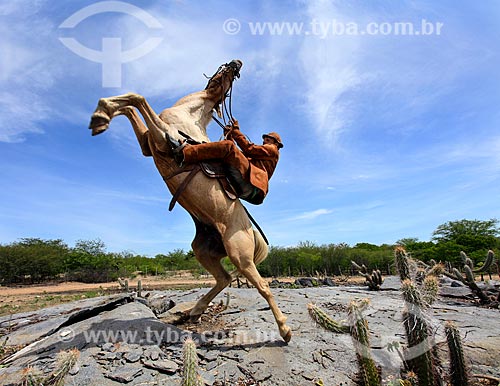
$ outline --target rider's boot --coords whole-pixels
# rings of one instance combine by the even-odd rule
[[[181,166],[184,160],[184,157],[183,150],[188,144],[186,140],[177,140],[173,138],[167,133],[165,135],[167,142],[170,146],[173,152],[173,157],[179,166]]]

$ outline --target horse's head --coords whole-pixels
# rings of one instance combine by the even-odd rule
[[[214,102],[214,106],[220,117],[220,105],[228,95],[228,93],[231,88],[235,78],[239,78],[242,65],[242,60],[232,60],[231,62],[221,65],[212,77],[211,76],[205,89],[209,96]]]

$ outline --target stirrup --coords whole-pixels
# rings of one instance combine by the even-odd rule
[[[184,159],[183,149],[187,146],[189,145],[187,141],[184,141],[183,143],[178,146],[174,149],[173,150],[173,157],[179,166],[182,166]]]
[[[171,149],[174,150],[180,146],[181,145],[181,141],[173,138],[167,133],[165,133],[165,138]]]
[[[173,157],[176,162],[180,167],[184,161],[184,157],[183,150],[188,144],[186,140],[177,140],[173,138],[167,133],[165,133],[165,137],[167,142],[171,148],[173,153]]]

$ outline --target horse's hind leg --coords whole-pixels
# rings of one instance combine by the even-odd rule
[[[221,258],[227,256],[219,234],[216,230],[201,223],[193,218],[196,226],[196,236],[192,243],[192,248],[198,261],[216,280],[216,285],[206,294],[199,300],[190,312],[190,316],[191,320],[197,320],[206,309],[211,301],[225,288],[231,283],[231,276],[224,268],[221,263]]]
[[[221,257],[210,256],[210,254],[202,253],[196,253],[195,251],[197,259],[204,268],[215,278],[216,282],[215,286],[197,302],[190,312],[190,319],[193,321],[197,320],[205,311],[213,299],[225,288],[231,283],[231,275],[225,270],[220,261]]]
[[[279,331],[281,336],[285,342],[289,342],[292,336],[290,327],[286,326],[286,317],[282,313],[277,304],[271,292],[268,284],[260,275],[252,260],[245,268],[241,269],[242,274],[256,287],[259,292],[265,299],[268,303],[276,321],[278,325]]]
[[[289,342],[292,336],[290,327],[286,325],[286,318],[282,313],[273,297],[268,284],[260,275],[254,263],[254,237],[252,232],[244,241],[241,237],[237,239],[225,242],[225,246],[231,260],[238,269],[240,273],[246,277],[256,288],[268,303],[270,307],[278,326],[281,336],[285,342]]]

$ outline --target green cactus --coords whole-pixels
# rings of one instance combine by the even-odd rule
[[[20,385],[23,386],[39,386],[43,385],[43,376],[41,371],[36,368],[32,367],[29,367],[25,369],[24,368],[23,372]]]
[[[410,279],[410,269],[409,258],[404,248],[400,246],[396,247],[394,252],[397,271],[399,273],[401,281],[405,280]]]
[[[137,287],[137,295],[138,297],[142,297],[142,281],[140,280],[138,280]]]
[[[491,300],[477,285],[475,281],[475,277],[473,271],[469,265],[464,265],[465,278],[460,271],[454,267],[453,272],[454,278],[460,281],[468,286],[472,291],[480,300],[480,304],[490,304]]]
[[[363,263],[361,266],[356,263],[357,262],[351,261],[352,267],[358,271],[359,273],[363,274],[367,273],[367,269],[365,265]]]
[[[472,267],[471,266],[466,264],[464,267],[466,282],[475,282],[475,277],[472,271]]]
[[[78,349],[76,348],[58,353],[56,359],[56,367],[49,375],[44,378],[41,371],[33,367],[29,367],[24,370],[21,382],[21,386],[63,386],[65,382],[65,377],[78,361],[80,354]]]
[[[190,338],[185,341],[183,348],[183,369],[182,386],[203,386],[204,383],[199,374],[198,363],[198,358],[196,350],[196,343]]]
[[[464,356],[461,338],[458,330],[456,326],[453,322],[449,321],[445,323],[445,331],[450,357],[450,376],[451,386],[469,386],[469,370],[464,360]]]
[[[460,257],[462,262],[464,265],[465,266],[469,266],[472,270],[474,267],[474,265],[472,259],[470,259],[464,251],[461,251],[460,253]]]
[[[368,285],[370,290],[379,290],[383,282],[382,274],[381,274],[380,270],[373,270],[371,274],[368,273],[368,270],[364,264],[360,266],[356,263],[353,261],[351,261],[352,267],[357,270],[360,275],[364,276]]]
[[[368,305],[368,300],[366,299],[359,302],[355,301],[351,301],[348,307],[348,315],[352,339],[355,347],[363,386],[377,386],[381,385],[381,376],[371,356],[368,324],[361,311]]]
[[[440,263],[441,264],[433,264],[426,272],[426,276],[431,276],[440,277],[443,273],[444,275],[445,270],[444,266]]]
[[[482,266],[474,270],[474,272],[478,273],[485,272],[489,271],[489,270],[494,263],[495,261],[495,255],[493,251],[491,250],[489,250],[487,254],[486,260]]]
[[[43,385],[46,386],[52,385],[55,386],[64,386],[64,379],[69,372],[75,365],[79,359],[80,353],[78,349],[75,348],[67,351],[61,351],[57,356],[56,363],[56,367],[52,373],[44,380]]]
[[[460,252],[460,257],[463,264],[466,264],[466,261],[468,258],[467,254],[463,251]]]
[[[417,376],[414,372],[410,371],[405,373],[400,381],[400,385],[403,386],[417,386],[419,385]]]
[[[436,276],[431,275],[425,277],[422,285],[422,298],[426,305],[432,305],[437,298],[439,289],[439,285],[438,280]]]
[[[333,332],[338,333],[344,333],[349,332],[349,326],[344,325],[341,323],[336,321],[327,314],[320,308],[314,304],[310,303],[307,307],[310,315],[313,320],[326,329]]]
[[[453,272],[452,278],[455,278],[453,279],[458,280],[465,284],[466,284],[466,281],[462,274],[457,268],[453,268],[452,272]]]
[[[416,373],[421,386],[439,386],[439,380],[435,361],[436,359],[432,351],[432,336],[424,314],[424,310],[426,306],[419,291],[411,280],[405,280],[402,284],[402,290],[406,308],[403,314],[403,322],[409,346],[405,353],[406,358],[406,362],[411,370]]]

